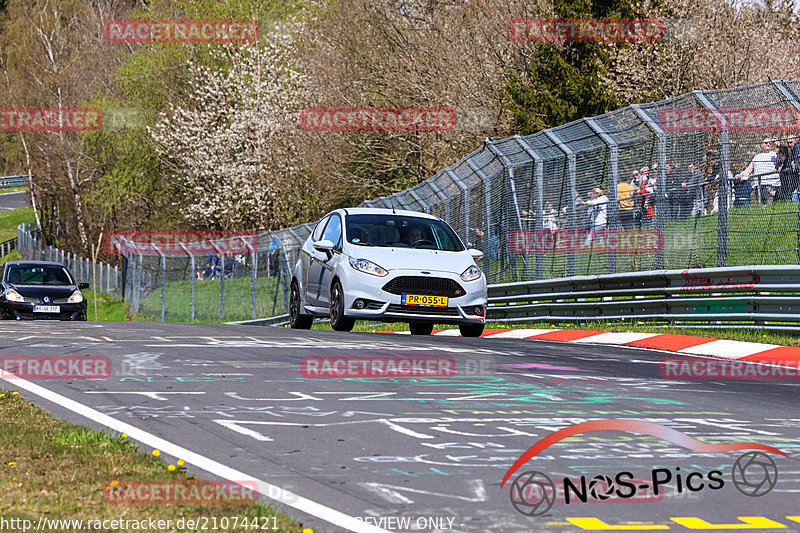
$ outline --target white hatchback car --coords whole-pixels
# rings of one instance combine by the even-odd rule
[[[480,250],[467,250],[452,228],[439,218],[423,213],[386,209],[349,208],[332,211],[320,221],[302,247],[292,277],[290,303],[290,323],[292,328],[309,329],[315,317],[329,317],[334,331],[351,331],[356,319],[377,320],[387,322],[408,322],[412,334],[429,335],[435,324],[458,324],[464,337],[480,337],[484,328],[487,302],[486,278],[476,264],[484,256]]]

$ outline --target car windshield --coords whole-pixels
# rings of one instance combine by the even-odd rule
[[[11,284],[18,285],[49,285],[53,286],[66,285],[75,285],[69,273],[64,267],[56,265],[23,265],[11,265],[7,274],[6,281]]]
[[[388,214],[359,214],[346,216],[346,238],[349,243],[362,246],[391,247],[402,247],[428,249],[444,251],[463,251],[464,247],[450,226],[440,220],[417,217]]]

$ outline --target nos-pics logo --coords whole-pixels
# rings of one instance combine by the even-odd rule
[[[722,470],[712,470],[706,473],[685,471],[675,467],[652,469],[650,479],[635,479],[632,472],[623,471],[610,475],[601,474],[590,478],[583,476],[577,479],[564,478],[557,483],[544,472],[533,470],[523,472],[515,477],[509,489],[509,495],[513,508],[524,516],[535,517],[547,513],[558,499],[563,498],[564,503],[587,503],[590,499],[600,501],[636,498],[637,492],[646,491],[658,496],[665,487],[672,486],[677,493],[722,489],[726,483]],[[501,486],[528,461],[543,450],[565,438],[584,433],[603,431],[621,431],[652,436],[697,452],[718,453],[747,449],[761,450],[785,456],[783,452],[767,445],[745,442],[722,444],[710,444],[702,442],[676,430],[651,422],[626,419],[588,421],[573,425],[553,433],[542,439],[526,451],[505,474]],[[776,486],[778,474],[777,466],[772,457],[761,451],[750,451],[740,456],[734,463],[730,481],[741,494],[751,497],[759,497],[768,494]]]

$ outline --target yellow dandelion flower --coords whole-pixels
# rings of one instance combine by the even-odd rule
[[[170,464],[169,466],[168,464],[168,470],[170,471],[174,471],[178,468],[174,465]]]
[[[16,466],[17,463],[13,461],[11,461],[7,463],[9,464],[7,465],[12,466]]]
[[[111,481],[110,485],[115,486],[119,484],[118,480],[115,480]]]
[[[182,466],[184,464],[184,460],[180,459],[177,462],[177,464],[178,466]]]
[[[122,433],[122,438],[128,438],[128,435],[126,433]]]
[[[153,450],[152,453],[155,456],[159,456],[161,452],[160,451],[156,449],[157,450]]]

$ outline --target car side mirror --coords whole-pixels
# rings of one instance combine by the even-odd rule
[[[484,253],[480,250],[472,248],[468,250],[474,261],[478,262],[479,261],[484,258]]]
[[[329,259],[332,255],[332,252],[334,248],[334,244],[331,240],[323,239],[325,240],[318,241],[313,244],[314,249],[318,251],[324,252]]]
[[[78,286],[79,290],[88,289],[90,285],[90,284],[86,282],[81,282],[83,283],[79,283]]]

